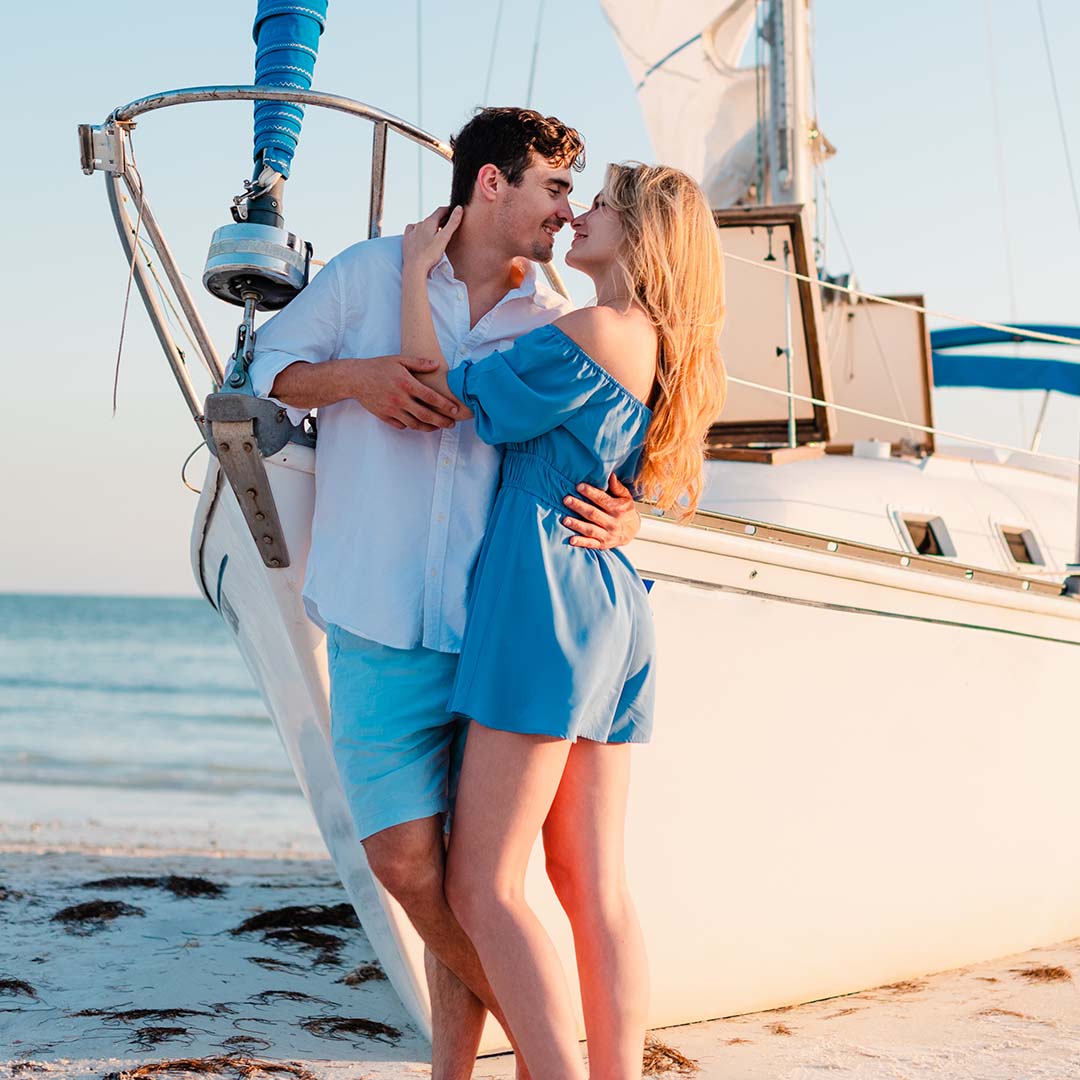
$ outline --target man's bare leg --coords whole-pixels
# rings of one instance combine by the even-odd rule
[[[514,1042],[472,944],[452,914],[444,895],[445,852],[441,817],[437,815],[387,828],[363,841],[371,871],[401,905],[430,952],[435,965],[425,962],[433,1014],[433,1080],[464,1080],[471,1075],[487,1009],[492,1012]],[[525,1080],[528,1076],[518,1055],[518,1076]]]
[[[463,1077],[471,1077],[487,1013],[485,1006],[430,950],[425,948],[425,969],[432,1006],[432,1080],[456,1080]]]

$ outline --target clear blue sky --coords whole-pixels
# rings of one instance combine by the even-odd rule
[[[6,217],[4,385],[7,399],[0,590],[194,594],[186,550],[195,497],[180,485],[179,465],[198,440],[137,300],[133,300],[121,373],[119,415],[111,417],[110,394],[126,273],[99,178],[79,173],[75,129],[78,122],[99,122],[113,106],[155,90],[208,83],[249,82],[253,2],[154,4],[127,0],[96,4],[70,2],[17,6],[5,17],[13,53],[3,64],[7,100],[21,104],[10,116],[3,184]],[[997,174],[984,0],[890,4],[816,0],[821,126],[840,152],[830,165],[831,193],[863,287],[880,292],[925,292],[931,306],[994,322],[1010,318]],[[992,0],[992,17],[1019,319],[1079,322],[1080,232],[1072,206],[1034,0]],[[190,107],[145,117],[136,131],[136,150],[151,199],[186,273],[197,285],[210,236],[250,167],[250,106],[239,104]],[[591,165],[578,184],[585,194],[597,188],[606,160],[652,156],[627,77],[596,0],[547,0],[533,105],[576,124],[587,136]],[[417,118],[415,7],[331,0],[315,85],[370,102],[411,119]],[[311,113],[288,193],[288,221],[324,259],[363,235],[369,128],[343,117]],[[423,126],[446,138],[482,99],[497,0],[461,5],[425,0]],[[1008,397],[975,390],[936,394],[939,425],[1012,442],[1029,436],[1040,396]],[[1080,11],[1068,0],[1044,0],[1073,154],[1080,155]],[[524,103],[536,0],[508,4],[491,84],[493,103]],[[387,229],[399,228],[417,209],[415,151],[399,143],[392,148]],[[1044,449],[1075,454],[1080,412],[1073,399],[1053,400]],[[204,298],[221,352],[228,353],[235,312]],[[443,198],[447,173],[431,158],[425,170],[427,204]],[[830,270],[848,269],[842,249],[833,243]],[[206,461],[200,453],[190,474],[198,483]]]

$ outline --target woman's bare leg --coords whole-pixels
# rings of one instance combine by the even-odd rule
[[[572,925],[587,1033],[590,1080],[636,1080],[640,1079],[648,999],[648,969],[643,937],[626,881],[624,858],[625,819],[630,766],[630,747],[579,740],[572,748],[543,830],[549,877]]]
[[[568,985],[552,941],[524,899],[524,879],[529,857],[557,789],[571,744],[565,740],[493,730],[473,722],[469,730],[454,814],[446,878],[446,894],[452,910],[474,944],[493,991],[534,1080],[582,1080],[586,1077]]]

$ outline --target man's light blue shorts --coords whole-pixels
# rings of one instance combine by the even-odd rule
[[[465,733],[464,725],[446,711],[459,656],[422,648],[399,650],[356,636],[331,623],[327,628],[332,750],[360,839],[395,825],[447,812],[451,805],[451,769],[459,769]]]

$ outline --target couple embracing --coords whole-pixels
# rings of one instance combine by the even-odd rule
[[[703,437],[722,407],[725,383],[717,342],[722,314],[722,261],[709,206],[693,180],[671,168],[612,165],[589,210],[574,217],[568,199],[585,151],[577,131],[533,111],[505,108],[480,110],[455,138],[450,206],[396,236],[361,242],[336,257],[291,304],[260,331],[252,374],[257,392],[284,405],[294,421],[319,408],[315,519],[304,593],[310,615],[327,628],[333,752],[371,870],[402,906],[427,946],[435,1080],[470,1077],[486,1010],[495,1014],[516,1049],[519,1075],[541,1080],[577,1080],[585,1075],[566,978],[551,941],[523,897],[526,863],[541,832],[550,879],[572,925],[593,1079],[640,1077],[648,988],[645,946],[624,875],[623,840],[631,745],[650,738],[656,669],[647,592],[621,549],[641,525],[630,489],[663,508],[693,508],[701,491]],[[566,263],[594,280],[597,305],[579,310],[538,281],[535,264],[551,260],[555,233],[568,222],[575,233]]]

